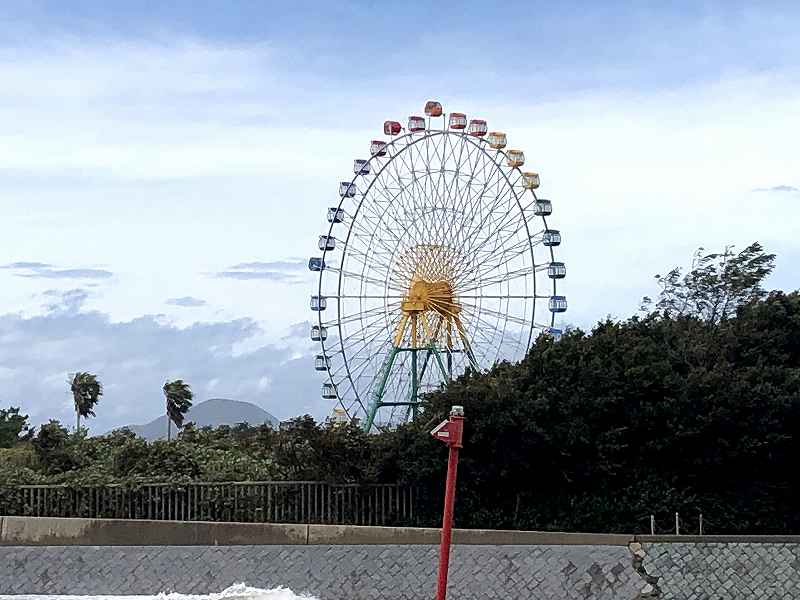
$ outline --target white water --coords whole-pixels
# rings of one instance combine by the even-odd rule
[[[163,593],[156,595],[117,596],[109,595],[84,596],[76,595],[0,595],[0,600],[147,600],[316,600],[313,596],[298,595],[286,588],[281,587],[270,590],[248,587],[244,582],[230,586],[221,592],[205,595],[190,595],[175,593]]]

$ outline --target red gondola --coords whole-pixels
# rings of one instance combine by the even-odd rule
[[[424,111],[427,116],[432,117],[437,117],[441,116],[443,111],[441,103],[432,100],[427,102],[426,103]]]
[[[462,130],[466,128],[467,124],[467,119],[465,114],[461,113],[450,113],[449,118],[449,126],[451,129]]]
[[[388,121],[388,120],[384,122],[384,134],[389,135],[395,135],[399,134],[402,128],[400,123],[396,121]]]
[[[485,120],[479,119],[472,119],[469,123],[468,131],[469,135],[480,137],[485,136],[488,130],[487,124]]]

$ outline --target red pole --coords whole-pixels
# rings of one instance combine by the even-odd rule
[[[455,405],[451,411],[449,420],[444,422],[432,432],[433,436],[446,442],[449,448],[448,465],[441,537],[436,600],[446,600],[448,574],[451,543],[459,450],[462,446],[463,422],[463,408]]]
[[[436,600],[445,600],[446,598],[453,519],[459,448],[450,445],[449,451],[448,466],[445,495],[445,499],[440,547],[437,594]]]

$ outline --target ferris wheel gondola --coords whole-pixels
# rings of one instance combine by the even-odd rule
[[[557,283],[567,275],[564,263],[555,260],[554,249],[561,244],[561,231],[548,227],[546,218],[552,214],[552,202],[535,196],[541,180],[537,172],[520,170],[526,159],[521,149],[506,150],[506,133],[489,130],[485,119],[468,119],[466,113],[444,113],[440,102],[430,101],[425,106],[426,118],[411,115],[404,129],[400,121],[386,120],[383,130],[389,141],[371,140],[368,159],[355,159],[351,180],[339,182],[339,204],[327,210],[328,231],[319,236],[320,255],[310,258],[309,269],[318,273],[318,284],[310,303],[317,316],[310,335],[322,348],[315,359],[315,369],[326,373],[321,396],[335,401],[350,419],[359,419],[366,429],[394,425],[415,416],[420,406],[420,396],[468,369],[483,370],[502,360],[522,359],[538,333],[553,334],[556,315],[567,311],[566,297],[557,294]]]

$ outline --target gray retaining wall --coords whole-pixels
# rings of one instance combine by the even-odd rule
[[[239,581],[262,589],[284,586],[328,600],[396,600],[432,598],[435,584],[438,530],[293,525],[285,526],[241,524],[138,522],[13,518],[0,518],[0,594],[153,594],[164,591],[188,593],[217,592]],[[503,599],[621,599],[660,598],[680,600],[800,599],[800,537],[664,537],[609,535],[457,530],[451,565],[450,595],[454,600]]]

